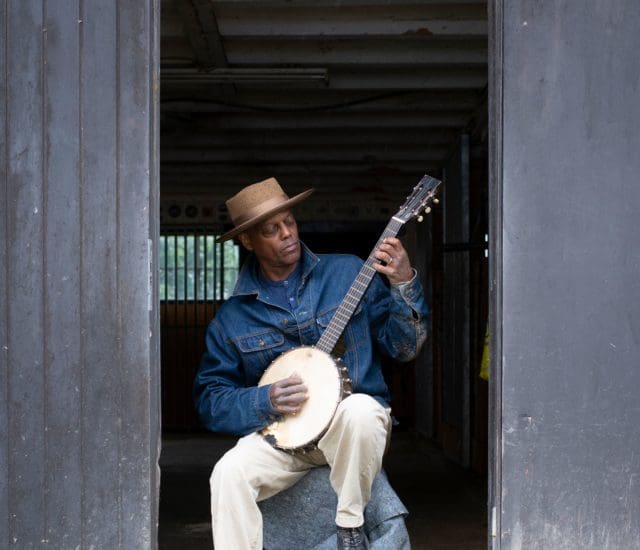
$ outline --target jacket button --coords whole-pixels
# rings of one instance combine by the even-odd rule
[[[262,347],[264,347],[265,344],[263,340],[260,340],[259,342],[259,346]]]

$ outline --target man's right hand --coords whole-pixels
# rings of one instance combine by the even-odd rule
[[[272,406],[279,414],[295,414],[301,410],[302,406],[308,397],[307,388],[298,374],[294,373],[287,378],[271,384],[269,394]]]

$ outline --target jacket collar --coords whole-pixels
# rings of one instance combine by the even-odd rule
[[[247,258],[242,267],[235,287],[232,296],[255,295],[259,298],[261,289],[259,273],[259,265],[255,256],[252,252]],[[319,261],[318,257],[310,251],[308,247],[301,241],[301,247],[302,277],[301,282],[305,281],[312,269],[316,266]]]

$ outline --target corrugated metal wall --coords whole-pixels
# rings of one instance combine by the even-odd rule
[[[52,548],[143,548],[155,545],[159,417],[158,314],[150,280],[151,240],[157,231],[157,89],[157,1],[122,0],[114,2],[99,0],[6,0],[0,3],[0,302],[0,539],[6,544],[25,549],[46,544]]]

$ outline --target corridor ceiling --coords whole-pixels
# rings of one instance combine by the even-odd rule
[[[162,0],[161,53],[161,182],[163,194],[205,194],[225,197],[244,185],[275,174],[291,194],[311,186],[330,197],[357,196],[358,191],[405,195],[423,173],[439,174],[460,133],[471,133],[473,143],[482,144],[486,138],[487,84],[487,1],[305,0]]]

